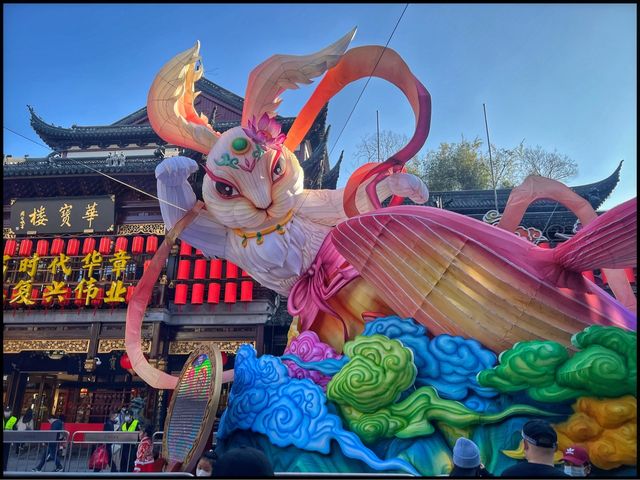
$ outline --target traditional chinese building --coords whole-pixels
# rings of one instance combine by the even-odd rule
[[[53,151],[45,158],[3,158],[4,241],[3,304],[3,403],[23,410],[33,404],[37,421],[43,419],[46,412],[66,413],[68,422],[102,423],[104,417],[139,394],[146,400],[145,415],[162,425],[168,400],[166,392],[152,390],[129,371],[124,349],[124,328],[127,303],[147,264],[164,238],[165,230],[157,200],[141,192],[156,194],[155,168],[163,158],[180,154],[202,161],[202,154],[164,143],[149,126],[145,107],[110,125],[61,128],[45,121],[29,106],[32,128]],[[177,243],[155,287],[143,326],[143,348],[151,364],[178,375],[188,354],[201,342],[212,342],[227,356],[227,369],[233,366],[234,354],[241,343],[252,343],[260,353],[282,353],[290,320],[284,299],[253,281],[247,274],[223,259],[207,259],[185,242]],[[516,233],[538,243],[555,244],[573,234],[578,227],[574,214],[555,202],[540,199],[529,207]],[[330,169],[326,145],[329,130],[323,110],[296,153],[305,171],[305,188],[336,188],[341,159]],[[450,210],[494,224],[503,210],[511,190],[497,190],[497,207],[493,191],[432,192],[428,205]],[[216,130],[224,131],[239,124],[243,99],[203,78],[195,86],[203,93],[196,99],[196,110],[210,116]],[[597,210],[615,188],[620,175],[620,165],[610,176],[599,182],[573,188]],[[202,169],[188,179],[201,199]],[[295,119],[279,118],[286,133]],[[225,407],[227,391],[222,391],[221,409]],[[606,287],[597,271],[594,280]]]
[[[3,158],[4,241],[3,301],[3,402],[23,411],[33,404],[37,421],[44,420],[46,412],[64,413],[70,423],[102,423],[105,417],[138,394],[146,400],[145,415],[161,426],[168,399],[165,394],[148,388],[129,368],[124,350],[124,329],[127,303],[147,264],[163,240],[165,230],[157,200],[141,192],[156,195],[155,168],[163,158],[180,154],[202,161],[202,154],[166,144],[152,131],[143,108],[110,125],[63,128],[46,122],[29,106],[32,128],[53,151],[45,158]],[[288,324],[274,314],[282,301],[277,294],[260,286],[234,264],[221,259],[207,259],[186,243],[177,242],[154,290],[143,326],[143,349],[152,364],[178,375],[188,354],[202,341],[213,342],[225,355],[228,367],[232,367],[234,354],[241,343],[252,343],[260,353],[279,353],[284,349]],[[326,109],[321,112],[296,153],[306,173],[305,186],[312,188],[335,188],[341,163],[328,167]],[[203,78],[195,85],[202,93],[196,101],[196,110],[212,117],[216,131],[224,131],[240,124],[243,99]],[[189,180],[201,199],[202,175],[197,172]],[[295,118],[278,118],[286,134]],[[225,404],[227,392],[222,392],[221,409]]]

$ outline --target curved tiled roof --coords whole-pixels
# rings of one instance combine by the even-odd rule
[[[115,164],[104,158],[83,158],[76,161],[72,158],[54,158],[51,156],[44,158],[33,158],[21,163],[6,165],[3,166],[3,177],[19,177],[87,174],[95,173],[92,168],[108,174],[121,174],[150,173],[154,172],[155,168],[161,160],[158,158],[127,158],[123,165]]]
[[[484,212],[495,208],[495,202],[493,190],[466,190],[460,191],[430,192],[430,199],[427,205],[432,206],[437,206],[436,202],[442,202],[442,206],[446,209],[465,214],[470,214],[477,210]],[[594,210],[598,209],[609,196],[619,181],[621,168],[623,162],[621,161],[613,173],[603,180],[589,184],[569,188],[589,202]],[[542,199],[531,204],[527,211],[531,212],[542,211],[547,212],[557,204],[556,200]],[[499,210],[503,211],[512,189],[496,189]],[[559,205],[559,209],[565,209]]]
[[[31,116],[31,124],[34,130],[44,142],[54,150],[64,150],[72,146],[77,146],[85,148],[95,145],[106,148],[109,144],[115,144],[123,147],[129,144],[142,145],[162,145],[167,144],[155,132],[149,124],[135,125],[118,124],[103,126],[78,126],[74,125],[70,128],[59,127],[46,122],[35,113],[34,107],[28,106]],[[295,120],[295,117],[277,117],[283,132],[287,133]],[[239,120],[229,122],[219,122],[215,124],[216,131],[223,132],[240,124]],[[143,112],[146,114],[146,107]]]

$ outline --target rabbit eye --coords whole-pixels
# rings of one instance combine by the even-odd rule
[[[227,183],[219,181],[215,181],[215,187],[216,191],[224,198],[231,198],[238,195],[238,191],[231,185]]]
[[[272,171],[272,179],[274,182],[281,178],[284,173],[284,163],[282,159],[278,157],[278,159],[274,164]]]

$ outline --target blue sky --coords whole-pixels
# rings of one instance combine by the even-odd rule
[[[461,137],[486,139],[482,103],[486,103],[492,144],[509,148],[521,142],[568,155],[579,164],[579,175],[567,183],[577,185],[597,181],[609,175],[623,159],[621,182],[604,206],[605,210],[637,194],[637,6],[632,4],[604,5],[460,5],[410,4],[389,46],[398,52],[431,93],[433,104],[431,131],[424,149],[435,149],[442,142],[457,142]],[[29,124],[28,103],[47,121],[61,126],[109,124],[145,105],[148,88],[162,64],[200,39],[206,78],[243,97],[247,78],[254,66],[276,53],[307,54],[327,46],[355,26],[359,29],[351,46],[385,44],[405,4],[345,4],[191,5],[145,4],[31,5],[4,4],[4,126],[40,142]],[[333,127],[329,141],[332,162],[345,149],[345,160],[339,184],[343,185],[355,166],[354,151],[362,136],[376,131],[376,110],[380,111],[380,128],[413,135],[413,114],[398,89],[380,80],[372,79],[337,144],[336,140],[366,80],[348,86],[330,102],[328,121]],[[4,154],[42,156],[50,152],[3,129]],[[279,114],[294,117],[314,89],[305,85],[298,90],[285,92]]]

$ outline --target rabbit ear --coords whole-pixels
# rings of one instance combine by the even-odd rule
[[[246,90],[241,125],[247,128],[249,120],[254,117],[259,120],[265,112],[271,117],[275,117],[275,111],[282,100],[277,97],[287,89],[297,89],[299,83],[309,84],[313,83],[311,79],[320,75],[337,64],[355,35],[356,28],[353,28],[350,32],[333,44],[313,54],[305,55],[274,55],[256,67],[250,74]]]
[[[201,58],[199,54],[200,42],[196,41],[195,47],[179,54],[163,66],[155,78],[148,95],[147,106],[148,118],[153,129],[161,138],[169,143],[191,149],[206,154],[210,152],[220,135],[208,123],[208,118],[203,114],[198,115],[192,103],[200,92],[195,92],[194,84],[203,74],[202,66],[197,71],[195,65]]]

